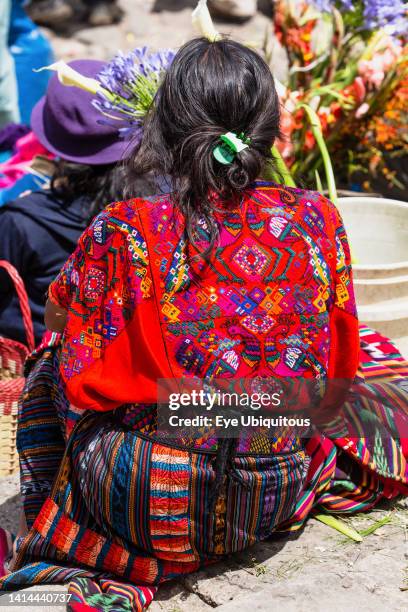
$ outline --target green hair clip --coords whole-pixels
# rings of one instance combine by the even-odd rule
[[[222,143],[216,146],[213,151],[213,155],[218,162],[225,165],[231,164],[234,160],[237,154],[248,147],[251,141],[250,137],[246,139],[243,133],[238,134],[231,132],[229,132],[220,136]]]

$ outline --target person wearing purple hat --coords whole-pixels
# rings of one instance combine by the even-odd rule
[[[70,162],[92,166],[98,166],[115,163],[125,158],[128,142],[119,138],[118,130],[113,126],[101,121],[100,111],[92,104],[94,94],[75,87],[68,87],[60,82],[56,74],[50,80],[46,96],[41,99],[33,109],[31,117],[31,127],[37,137],[44,146],[58,157]],[[74,60],[68,65],[85,77],[95,78],[106,64],[97,60]]]
[[[35,337],[39,341],[45,329],[43,321],[44,317],[45,294],[49,285],[76,246],[78,238],[92,218],[110,202],[123,199],[123,164],[117,163],[125,159],[129,142],[121,139],[116,127],[101,122],[101,114],[92,104],[93,94],[83,90],[62,85],[55,74],[50,80],[46,94],[34,107],[31,118],[31,127],[40,142],[56,156],[49,189],[36,191],[5,204],[0,210],[0,258],[8,261],[17,269],[24,281],[27,290],[34,323]],[[0,335],[25,343],[25,335],[18,301],[10,281],[0,273]],[[69,65],[85,76],[95,77],[105,65],[104,62],[93,60],[74,60]]]

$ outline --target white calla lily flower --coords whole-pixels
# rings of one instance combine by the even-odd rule
[[[45,66],[33,71],[40,72],[44,70],[49,70],[57,72],[58,78],[61,83],[66,86],[71,86],[80,88],[93,94],[99,92],[105,93],[105,91],[97,80],[86,76],[82,75],[74,69],[61,60],[54,63],[48,66]]]
[[[286,97],[287,93],[287,89],[285,85],[279,80],[275,77],[273,77],[274,79],[275,88],[278,96],[280,99],[284,99]]]
[[[194,10],[192,14],[192,22],[194,27],[205,37],[212,42],[217,40],[222,37],[216,29],[213,23],[207,4],[207,0],[199,0],[197,6]]]

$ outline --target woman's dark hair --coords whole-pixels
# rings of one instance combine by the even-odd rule
[[[84,216],[88,223],[102,210],[110,203],[125,199],[125,185],[127,171],[123,163],[104,165],[87,165],[69,162],[64,160],[54,161],[54,170],[51,181],[51,190],[55,197],[64,203],[69,203],[81,197],[84,201]],[[153,180],[141,175],[133,184],[133,196],[144,197],[154,194],[157,190]]]
[[[221,40],[214,42],[201,38],[190,41],[179,50],[165,76],[145,123],[142,142],[130,164],[130,177],[150,171],[170,177],[176,204],[185,216],[187,237],[195,243],[194,229],[199,219],[204,218],[209,231],[209,247],[204,255],[208,254],[217,241],[218,229],[213,218],[214,194],[223,205],[236,204],[241,192],[259,177],[266,163],[271,160],[271,148],[275,139],[280,136],[279,125],[280,116],[279,103],[272,75],[267,64],[256,52],[235,41]],[[250,137],[250,146],[238,154],[230,165],[222,165],[213,156],[214,147],[220,143],[220,135],[230,131]]]

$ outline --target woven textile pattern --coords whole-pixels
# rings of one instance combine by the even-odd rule
[[[188,574],[233,552],[240,551],[275,532],[299,529],[313,510],[343,512],[363,511],[383,499],[407,492],[407,444],[398,435],[407,428],[407,398],[403,383],[408,372],[406,363],[387,340],[364,326],[358,334],[349,250],[343,224],[335,207],[318,193],[258,182],[243,194],[236,206],[215,211],[220,240],[207,264],[197,255],[209,242],[205,222],[197,223],[195,244],[184,241],[184,220],[169,196],[115,203],[102,212],[84,233],[78,247],[50,288],[50,298],[69,313],[61,350],[47,340],[36,355],[20,409],[18,440],[23,478],[23,499],[31,530],[19,546],[16,571],[0,581],[0,588],[9,589],[45,582],[71,582],[72,610],[83,604],[97,610],[143,610],[148,606],[159,583]],[[360,359],[361,368],[333,431],[322,432],[315,428],[304,442],[286,429],[274,437],[245,436],[221,473],[215,470],[219,449],[211,438],[200,440],[200,449],[171,444],[155,438],[158,378],[246,379],[257,384],[260,379],[327,381],[334,378],[354,380]],[[219,473],[223,474],[214,509],[210,495]]]
[[[313,510],[348,513],[369,509],[382,499],[408,493],[408,438],[399,439],[398,433],[408,429],[406,378],[408,374],[408,365],[388,340],[361,325],[361,376],[344,408],[344,437],[315,435],[307,441],[305,453],[289,453],[285,456],[257,457],[236,456],[234,475],[217,506],[214,517],[205,511],[208,489],[214,475],[210,455],[194,453],[188,461],[188,453],[167,448],[133,432],[131,424],[140,425],[139,412],[126,411],[121,422],[109,415],[84,421],[67,451],[51,493],[52,470],[61,462],[61,449],[41,443],[41,438],[29,438],[30,423],[50,423],[50,433],[56,435],[56,404],[39,402],[33,411],[36,393],[35,380],[30,382],[35,392],[22,403],[24,434],[20,441],[24,465],[27,461],[23,501],[30,517],[33,509],[43,506],[19,552],[21,569],[1,580],[0,587],[9,590],[32,584],[69,582],[74,603],[85,603],[96,610],[144,610],[153,598],[157,583],[193,571],[224,552],[240,550],[265,537],[272,530],[283,532],[299,529]],[[43,385],[44,375],[55,367],[55,345],[40,352],[38,384]],[[378,435],[364,435],[368,416],[373,417]],[[37,486],[37,474],[42,483],[47,458],[49,465],[46,489]],[[188,472],[190,505],[186,503],[186,478]],[[169,559],[168,551],[174,538],[175,555]],[[273,472],[282,488],[267,478]],[[106,450],[104,462],[99,461],[101,448]],[[35,470],[37,460],[41,469]]]
[[[324,380],[328,376],[353,379],[357,364],[358,334],[348,245],[343,225],[335,207],[319,193],[292,189],[268,183],[258,183],[245,193],[238,207],[226,209],[215,213],[219,229],[219,244],[206,266],[201,258],[193,258],[209,244],[205,221],[196,226],[196,244],[186,243],[183,232],[184,220],[167,195],[153,201],[135,200],[113,204],[101,213],[81,238],[77,249],[50,288],[50,298],[69,312],[61,360],[61,372],[68,397],[74,405],[97,410],[108,410],[127,403],[157,401],[156,381],[161,378],[197,377],[203,380],[219,378],[299,377]],[[342,329],[342,350],[348,353],[348,360],[341,360],[335,337],[338,329]]]

